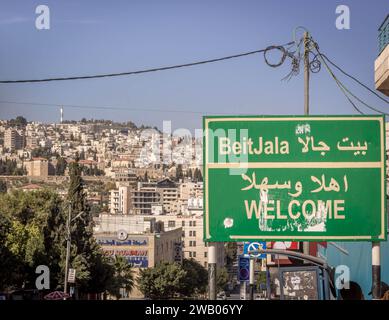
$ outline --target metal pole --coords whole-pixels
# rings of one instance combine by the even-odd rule
[[[217,260],[216,247],[214,243],[209,243],[208,250],[208,267],[209,285],[208,283],[209,290],[209,294],[208,296],[209,300],[216,300],[216,264]]]
[[[66,256],[65,271],[64,288],[64,292],[66,295],[67,291],[67,287],[68,273],[69,266],[70,248],[71,241],[70,238],[71,235],[70,230],[71,210],[71,203],[69,203],[68,217],[67,222],[66,228],[67,236],[67,241]]]
[[[309,115],[309,82],[310,78],[309,69],[309,33],[305,31],[304,36],[304,115]],[[303,242],[303,253],[307,255],[309,255],[309,242]]]
[[[378,242],[372,242],[372,298],[373,300],[377,300],[381,298],[381,290],[380,285],[381,279],[380,252],[380,243]]]
[[[254,300],[254,275],[255,269],[254,271],[255,262],[254,258],[250,258],[250,265],[249,281],[250,287],[249,300]]]

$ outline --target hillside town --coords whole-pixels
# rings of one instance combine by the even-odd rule
[[[0,92],[0,309],[8,305],[13,316],[24,310],[30,318],[34,299],[41,314],[67,317],[60,307],[69,312],[69,317],[82,316],[72,307],[90,300],[81,308],[89,318],[92,310],[110,317],[120,304],[130,316],[148,319],[221,315],[225,318],[250,317],[269,301],[389,300],[389,112],[389,18],[387,1],[315,2],[305,0],[289,5],[282,1],[200,2],[165,1],[147,2],[119,1],[113,5],[75,1],[47,1],[43,5],[30,0],[20,3],[5,0],[0,18],[2,34]],[[289,316],[294,309],[268,307],[270,313],[285,310]],[[53,311],[46,309],[52,300],[66,300],[53,306]],[[25,307],[16,306],[13,300],[22,300]]]
[[[50,188],[66,199],[69,177],[69,165],[77,160],[81,167],[87,201],[94,217],[94,234],[98,242],[108,254],[124,256],[134,268],[143,268],[152,267],[160,261],[169,262],[180,261],[184,258],[196,260],[207,269],[207,247],[203,240],[203,189],[201,140],[192,138],[172,136],[167,137],[155,128],[139,128],[131,123],[120,124],[109,121],[86,120],[48,124],[29,122],[21,116],[8,121],[3,119],[0,123],[1,181],[4,190],[19,189],[26,192]],[[224,245],[218,245],[219,266],[224,266]],[[126,241],[118,248],[115,244],[119,232]],[[163,159],[163,150],[171,152],[170,160]],[[193,155],[189,160],[187,154]]]

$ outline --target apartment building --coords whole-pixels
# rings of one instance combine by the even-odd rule
[[[165,231],[178,229],[182,229],[182,239],[183,245],[182,247],[183,257],[187,259],[193,258],[206,268],[208,267],[208,248],[207,243],[204,242],[203,237],[203,215],[194,215],[168,215],[148,216],[148,219],[152,217],[163,223]],[[224,266],[225,262],[224,243],[216,243],[217,257],[217,264],[220,268]]]
[[[138,183],[137,188],[131,191],[132,207],[132,214],[139,215],[150,215],[152,212],[152,207],[155,205],[159,205],[161,200],[161,194],[157,191],[156,187],[150,186],[144,183]]]
[[[128,186],[119,186],[118,189],[112,190],[111,189],[110,196],[109,205],[110,213],[113,214],[125,214],[123,215],[129,214],[131,206],[131,188]]]
[[[23,131],[11,128],[9,128],[5,130],[4,135],[4,147],[12,152],[16,151],[17,150],[23,149],[25,140]]]

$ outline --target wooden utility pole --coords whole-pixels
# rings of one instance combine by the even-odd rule
[[[309,115],[309,82],[310,78],[309,69],[309,49],[310,44],[309,37],[309,33],[305,31],[304,36],[304,113],[305,115]]]
[[[305,31],[304,36],[304,115],[309,115],[309,82],[310,78],[309,69],[309,45],[310,47],[309,38],[309,33]],[[303,252],[305,255],[309,255],[309,242],[303,242]]]

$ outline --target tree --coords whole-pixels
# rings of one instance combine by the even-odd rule
[[[223,290],[224,290],[228,282],[228,274],[227,269],[223,267],[217,270],[216,279],[216,286],[218,291]]]
[[[18,167],[16,160],[6,159],[4,160],[0,159],[0,175],[24,175],[26,174],[26,170],[25,167]]]
[[[80,153],[79,158],[81,160],[85,160],[85,151],[82,149]]]
[[[226,263],[227,267],[231,267],[231,269],[233,264],[236,260],[237,262],[237,243],[235,242],[228,242],[225,247],[226,257]]]
[[[184,176],[183,173],[182,164],[178,164],[176,167],[176,179],[178,182],[181,178],[182,180]]]
[[[0,262],[1,260],[0,267],[0,291],[1,291],[12,285],[14,278],[13,272],[16,268],[18,264],[16,260],[6,244],[7,236],[10,231],[11,227],[11,222],[9,218],[1,212],[0,213]]]
[[[10,125],[13,126],[20,126],[25,127],[27,124],[27,120],[22,116],[18,116],[14,119],[11,119],[10,121]]]
[[[193,174],[191,169],[189,168],[188,172],[187,173],[187,177],[191,179],[192,181],[193,179]]]
[[[108,285],[107,281],[110,277],[109,274],[111,270],[102,253],[101,249],[98,245],[93,236],[93,218],[86,200],[86,196],[83,188],[84,183],[81,177],[81,168],[77,157],[76,161],[70,164],[69,168],[70,182],[68,192],[67,200],[71,208],[71,218],[81,214],[77,219],[77,223],[71,224],[71,250],[70,265],[76,269],[78,285],[81,292],[103,292]],[[104,274],[103,278],[100,274]]]
[[[138,279],[138,286],[140,290],[147,298],[156,299],[166,299],[174,297],[174,295],[179,293],[182,289],[182,283],[186,276],[186,271],[177,263],[161,263],[153,268],[141,269]]]
[[[48,159],[53,156],[57,155],[56,153],[52,153],[51,150],[51,148],[47,147],[40,147],[33,149],[31,152],[31,156],[34,157],[41,157],[47,159]]]
[[[0,180],[0,194],[2,193],[6,193],[7,191],[7,186],[6,181]]]
[[[184,259],[182,267],[185,272],[186,270],[186,275],[183,281],[182,289],[180,289],[180,293],[187,297],[199,294],[202,294],[206,292],[207,285],[208,281],[208,273],[206,269],[199,263],[193,259]]]
[[[57,157],[57,162],[55,168],[55,174],[59,176],[60,176],[64,175],[67,165],[67,164],[66,160],[62,157]]]
[[[113,277],[108,288],[108,292],[112,295],[116,297],[116,299],[120,299],[122,296],[120,292],[120,289],[124,288],[127,292],[131,292],[134,286],[134,272],[131,266],[124,257],[118,256],[114,256],[112,259],[112,263],[114,271]]]
[[[2,229],[1,233],[5,232],[5,241],[1,241],[2,253],[0,255],[9,254],[8,260],[1,258],[2,264],[6,262],[9,270],[7,286],[12,287],[19,288],[23,286],[28,289],[35,288],[35,268],[39,265],[47,265],[50,269],[51,281],[51,287],[56,289],[62,276],[62,271],[59,266],[63,246],[64,234],[63,226],[65,222],[65,218],[61,209],[61,200],[58,195],[48,190],[42,190],[31,192],[23,192],[19,190],[8,194],[4,194],[0,195],[0,217],[2,220]]]
[[[203,179],[202,174],[200,169],[196,168],[194,174],[194,181],[199,182],[199,181],[203,181]]]

